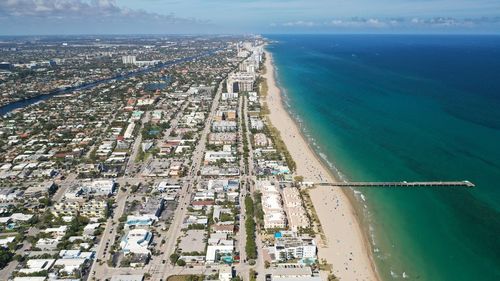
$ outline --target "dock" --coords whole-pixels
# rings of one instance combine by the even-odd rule
[[[471,188],[476,186],[471,182],[466,180],[464,181],[437,181],[415,182],[409,182],[405,181],[397,182],[335,182],[331,183],[325,182],[315,183],[315,185],[326,186],[352,187],[464,187]]]

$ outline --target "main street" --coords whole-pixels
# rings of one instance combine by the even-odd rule
[[[206,120],[204,128],[200,136],[200,140],[195,149],[192,156],[192,164],[189,170],[189,174],[186,178],[186,182],[180,194],[180,197],[175,215],[166,236],[166,242],[161,249],[163,255],[161,259],[156,259],[150,263],[148,271],[152,276],[153,280],[165,279],[172,274],[172,270],[175,266],[170,264],[169,256],[174,252],[177,240],[181,232],[181,224],[187,213],[187,208],[191,201],[191,194],[199,179],[198,173],[200,169],[205,150],[207,137],[211,128],[211,124],[218,107],[220,98],[222,91],[222,87],[225,80],[223,80],[219,85],[219,86],[213,100],[211,109]],[[166,263],[158,267],[157,263],[161,262],[166,259]]]
[[[265,269],[262,250],[263,246],[257,230],[256,237],[256,243],[258,251],[258,257],[254,266],[249,265],[247,260],[245,248],[246,242],[246,236],[247,236],[245,224],[246,217],[245,202],[246,195],[251,195],[256,191],[254,183],[255,183],[256,179],[254,172],[253,148],[250,129],[250,123],[248,111],[248,99],[245,95],[241,97],[241,103],[239,107],[241,112],[241,117],[246,130],[245,129],[248,151],[248,160],[245,164],[248,168],[246,174],[241,175],[240,180],[242,184],[240,195],[240,230],[238,234],[239,248],[241,260],[239,264],[235,267],[238,274],[243,280],[248,280],[250,271],[250,269],[254,269],[255,271],[260,273],[256,279],[260,281],[265,279]],[[242,142],[244,141],[242,127],[239,131]]]
[[[146,111],[144,115],[141,119],[141,125],[132,147],[132,151],[130,155],[125,169],[125,173],[123,174],[127,175],[131,174],[136,167],[135,160],[136,162],[137,155],[142,148],[141,149],[142,138],[142,129],[144,128],[144,124],[148,122],[150,117],[150,112]]]
[[[246,181],[242,180],[240,182],[240,221],[239,232],[237,236],[237,240],[240,256],[240,264],[246,262],[246,257],[245,246],[246,242],[245,213],[245,206],[244,199],[246,195],[246,191],[247,187]],[[243,102],[244,98],[241,94],[239,98],[238,114],[240,126],[238,132],[239,145],[240,163],[240,169],[242,172],[240,179],[243,179],[246,170],[245,166],[249,163],[245,163],[244,152],[244,143],[245,139],[243,135],[243,125],[245,125],[245,119],[244,115],[246,115],[243,109]],[[244,273],[243,276],[247,276]]]
[[[106,221],[105,229],[99,242],[96,253],[96,258],[90,270],[90,278],[93,280],[102,280],[110,276],[110,271],[112,272],[115,268],[109,267],[108,262],[111,258],[111,249],[116,241],[117,233],[117,228],[120,218],[124,212],[126,204],[130,195],[128,190],[123,190],[119,187],[115,200],[115,207],[113,211],[113,216]],[[119,178],[117,181],[120,186],[124,186],[126,182],[132,184],[139,184],[143,179],[127,178]]]

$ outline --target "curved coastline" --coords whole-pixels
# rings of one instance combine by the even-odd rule
[[[291,110],[290,106],[287,102],[286,89],[278,82],[277,71],[270,51],[266,49],[266,74],[264,75],[268,82],[268,93],[266,101],[271,112],[268,116],[271,122],[280,132],[285,143],[289,149],[292,156],[297,163],[297,174],[304,176],[306,181],[314,181],[315,175],[319,176],[316,180],[328,179],[332,182],[345,181],[344,177],[335,165],[322,157],[321,152],[315,149],[315,141],[310,139],[307,135],[307,131],[298,117]],[[368,233],[368,227],[363,227],[359,213],[364,211],[360,206],[353,189],[348,192],[341,188],[332,188],[320,190],[316,188],[316,195],[311,193],[311,198],[320,218],[321,224],[325,226],[326,218],[329,214],[324,214],[325,210],[318,210],[320,196],[325,198],[322,194],[329,193],[326,198],[331,195],[341,201],[341,206],[335,206],[346,211],[342,216],[347,215],[349,223],[337,222],[335,226],[347,229],[354,228],[357,235],[352,235],[347,244],[357,244],[364,258],[358,259],[353,268],[349,269],[340,264],[338,259],[333,258],[332,251],[336,251],[338,257],[340,248],[331,248],[332,244],[320,247],[319,257],[324,258],[332,265],[334,274],[344,280],[349,280],[360,277],[364,280],[381,280],[374,260],[372,247]],[[289,142],[297,141],[294,134],[288,135],[284,132],[290,133],[290,129],[295,129],[301,146],[308,147],[302,157],[291,146],[298,145]],[[319,165],[318,169],[311,173],[312,170],[305,168],[305,161],[298,161],[303,157],[313,157],[312,162],[309,166]],[[328,240],[334,240],[331,233],[325,232]],[[348,253],[344,251],[341,255],[352,256],[353,252]],[[355,245],[350,245],[346,248],[351,248]],[[290,127],[285,128],[284,123]],[[326,227],[332,228],[332,225]]]
[[[308,147],[312,152],[317,161],[319,162],[334,180],[334,182],[348,182],[348,179],[335,164],[330,161],[312,136],[308,132],[306,127],[298,114],[294,113],[289,101],[289,97],[285,88],[278,78],[279,74],[279,68],[273,63],[274,80],[275,84],[279,88],[283,106],[285,110],[294,122],[298,128],[302,138],[306,141]],[[358,225],[362,228],[364,242],[367,249],[367,253],[372,263],[373,270],[376,272],[378,280],[383,280],[378,269],[374,253],[380,253],[380,249],[376,247],[375,232],[372,222],[369,217],[371,215],[363,192],[350,187],[351,188],[343,188],[342,190],[349,200],[354,210],[354,215],[356,216]],[[378,254],[377,258],[381,258]],[[393,274],[391,270],[391,275]]]

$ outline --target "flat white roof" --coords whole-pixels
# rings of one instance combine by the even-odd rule
[[[222,253],[229,253],[233,251],[234,247],[235,246],[232,246],[222,245],[214,246],[211,245],[207,247],[206,254],[206,261],[215,261],[216,254],[217,252]]]
[[[111,281],[141,281],[144,279],[144,275],[115,275],[111,277]]]
[[[46,279],[46,277],[16,277],[12,280],[17,281],[45,281]]]

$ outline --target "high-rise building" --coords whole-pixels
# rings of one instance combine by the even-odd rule
[[[253,91],[253,89],[255,78],[255,74],[253,73],[241,72],[237,72],[235,73],[231,73],[228,78],[227,81],[227,92],[229,93],[233,93],[244,92]]]
[[[11,70],[13,69],[13,65],[11,63],[7,62],[0,62],[0,69],[3,70]]]
[[[136,56],[129,55],[127,56],[122,56],[122,60],[123,64],[135,64],[136,62]]]

